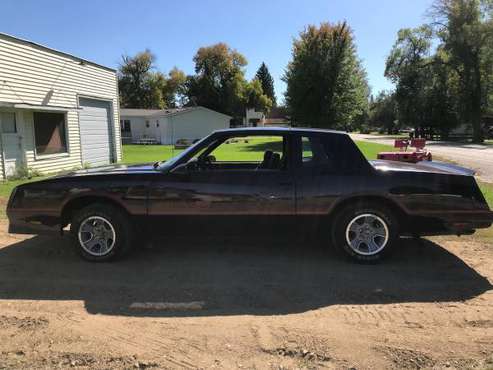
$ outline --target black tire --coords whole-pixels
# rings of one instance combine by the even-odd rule
[[[77,252],[86,260],[93,262],[104,262],[116,259],[124,256],[131,250],[133,242],[133,233],[132,226],[126,214],[121,210],[111,205],[93,204],[76,211],[72,218],[71,227],[70,231],[73,239],[73,244]],[[94,220],[105,226],[105,230],[110,234],[116,236],[112,239],[107,239],[111,242],[106,243],[112,246],[107,252],[99,246],[99,252],[96,245],[92,253],[88,251],[89,247],[84,247],[81,238],[85,238],[87,233],[83,233],[79,237],[79,230],[82,224],[87,224]]]
[[[354,261],[365,263],[373,263],[380,260],[391,252],[399,236],[399,227],[397,219],[393,212],[389,208],[373,203],[359,203],[348,205],[335,215],[332,231],[332,241],[337,248],[341,250]],[[359,240],[354,231],[348,230],[349,226],[361,221],[370,223],[375,222],[373,225],[387,232],[387,241],[382,237],[373,237],[374,245],[379,247],[372,250],[364,241],[361,241],[359,251],[355,250],[359,248],[352,247],[348,240],[354,239]],[[366,236],[363,229],[362,237]],[[379,226],[385,224],[384,228]],[[371,215],[370,217],[362,215]],[[361,227],[359,224],[355,227]],[[358,244],[357,240],[354,244]]]

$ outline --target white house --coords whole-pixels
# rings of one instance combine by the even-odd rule
[[[245,112],[245,116],[243,119],[243,125],[246,126],[251,127],[255,127],[264,126],[265,120],[265,113],[261,111],[257,111],[253,108],[247,108]]]
[[[266,114],[261,111],[257,111],[253,108],[247,108],[243,120],[243,125],[249,127],[289,127],[291,124],[290,119],[287,115],[285,109],[278,107],[274,107]]]
[[[200,106],[171,109],[158,110],[136,109],[120,109],[120,115],[122,131],[122,136],[125,142],[139,142],[152,141],[163,144],[174,144],[180,140],[185,140],[191,142],[206,136],[216,130],[229,128],[231,117],[213,110]]]
[[[118,93],[116,71],[81,58],[21,39],[0,33],[0,178],[5,178],[15,173],[16,169],[21,166],[36,169],[43,173],[50,173],[65,169],[80,167],[86,164],[93,166],[108,164],[121,159],[121,148],[118,103]]]

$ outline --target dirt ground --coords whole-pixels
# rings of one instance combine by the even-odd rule
[[[493,246],[472,238],[438,238],[420,241],[402,239],[392,258],[379,265],[359,265],[350,263],[339,255],[316,244],[293,237],[268,240],[264,237],[178,236],[161,240],[134,253],[130,258],[112,264],[93,264],[84,262],[71,251],[69,237],[20,237],[7,234],[4,220],[0,226],[0,368],[164,368],[277,369],[308,368],[350,369],[493,368]]]

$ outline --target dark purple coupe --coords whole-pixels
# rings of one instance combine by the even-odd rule
[[[36,234],[60,231],[69,225],[77,249],[84,258],[93,261],[106,261],[123,255],[135,245],[135,236],[164,231],[164,224],[195,220],[201,224],[208,223],[219,234],[226,223],[239,221],[244,225],[261,224],[265,226],[285,222],[304,228],[316,225],[317,235],[359,261],[375,261],[398,247],[397,238],[405,235],[412,236],[473,233],[476,229],[491,227],[493,216],[471,172],[455,166],[430,162],[415,165],[381,161],[367,161],[347,134],[324,130],[288,128],[218,130],[170,160],[146,165],[118,165],[78,171],[69,174],[18,186],[11,195],[7,210],[10,232]],[[201,233],[200,227],[196,227],[193,233]]]

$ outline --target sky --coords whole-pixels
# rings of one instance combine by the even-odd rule
[[[261,63],[266,63],[275,81],[276,96],[281,100],[286,87],[281,79],[287,64],[291,58],[292,42],[307,25],[347,20],[353,31],[359,55],[367,72],[370,85],[374,94],[383,89],[391,89],[392,85],[384,76],[385,60],[396,38],[397,31],[401,28],[418,26],[426,21],[425,13],[433,0],[381,0],[377,1],[355,0],[198,0],[154,0],[129,1],[99,0],[70,1],[62,0],[1,0],[2,16],[0,32],[26,39],[117,69],[123,54],[132,55],[147,48],[157,56],[157,69],[165,73],[175,66],[190,74],[194,71],[193,57],[199,47],[224,42],[247,57],[246,77],[252,78]]]

